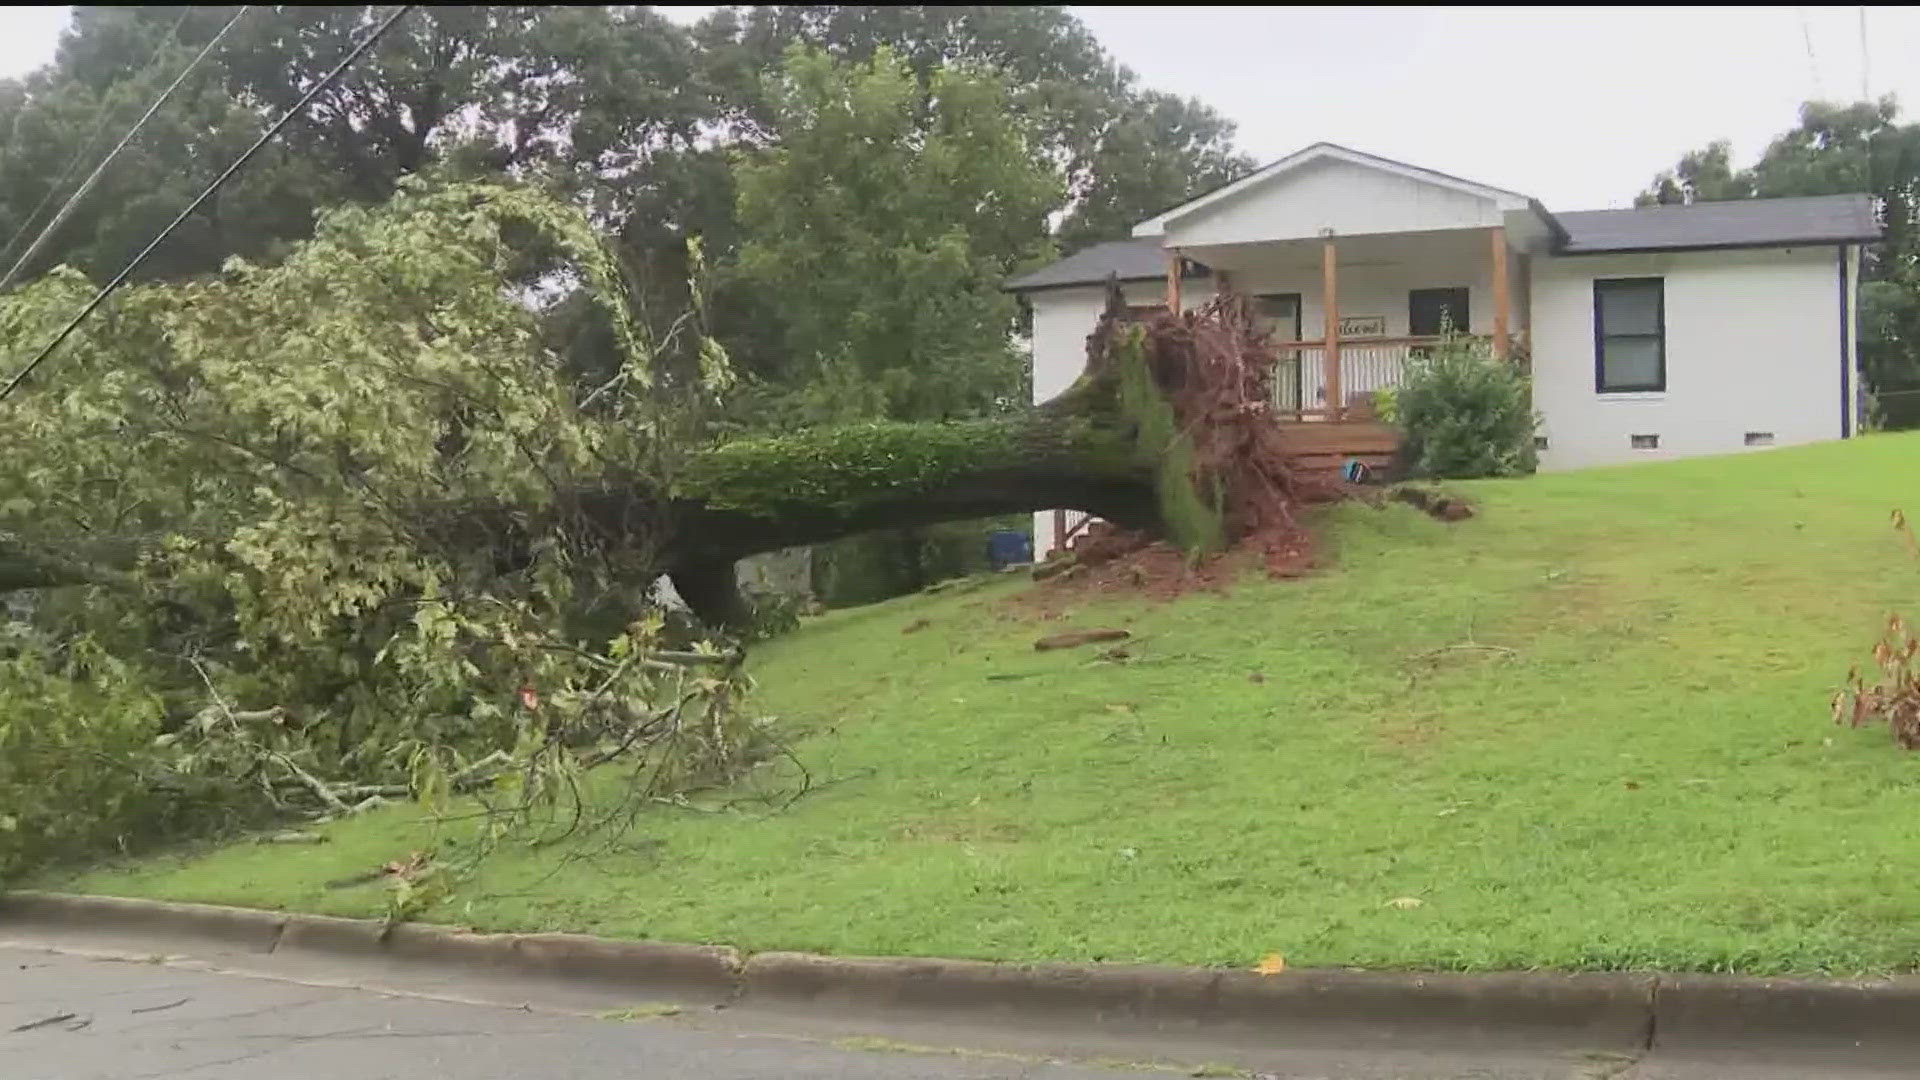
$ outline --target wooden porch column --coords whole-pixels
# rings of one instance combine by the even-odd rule
[[[1167,260],[1167,282],[1166,305],[1169,310],[1177,314],[1182,310],[1181,279],[1182,259],[1178,251],[1168,251]]]
[[[1214,295],[1216,299],[1223,297],[1233,297],[1232,312],[1237,316],[1243,313],[1241,309],[1241,299],[1233,295],[1233,284],[1230,272],[1226,270],[1214,269],[1212,275],[1214,286]]]
[[[1338,420],[1344,411],[1344,398],[1341,382],[1337,285],[1337,257],[1335,241],[1330,231],[1324,234],[1323,257],[1323,307],[1324,325],[1323,344],[1324,382],[1329,420]]]
[[[1497,226],[1490,230],[1492,266],[1492,287],[1494,295],[1493,349],[1495,360],[1506,360],[1510,354],[1510,314],[1511,304],[1508,265],[1508,251],[1504,226]]]

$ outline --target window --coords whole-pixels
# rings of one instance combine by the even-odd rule
[[[1646,450],[1659,449],[1659,436],[1655,434],[1632,434],[1630,438],[1630,443],[1633,449]]]
[[[1414,289],[1409,294],[1409,334],[1413,336],[1437,336],[1441,334],[1443,324],[1460,333],[1467,333],[1470,327],[1469,290],[1465,287]]]
[[[1635,278],[1631,279],[1603,279],[1594,281],[1596,364],[1596,390],[1600,393],[1664,391],[1666,378],[1664,348],[1664,281],[1660,278]]]
[[[1250,298],[1250,311],[1256,319],[1262,321],[1274,336],[1275,341],[1294,341],[1300,339],[1301,325],[1301,298],[1299,293],[1276,293],[1272,294],[1258,294]]]

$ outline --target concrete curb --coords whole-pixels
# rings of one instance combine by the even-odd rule
[[[100,896],[12,891],[0,895],[0,920],[37,923],[82,930],[118,932],[172,933],[204,938],[251,952],[269,952],[274,949],[288,916],[277,912],[210,905],[178,904]]]
[[[1785,1044],[1879,1051],[1920,1049],[1920,978],[1841,982],[1613,973],[1420,973],[1309,969],[1268,976],[1233,970],[1105,964],[1023,964],[908,958],[839,958],[781,951],[743,957],[733,948],[605,939],[573,934],[481,934],[445,927],[326,917],[217,906],[38,892],[0,894],[0,926],[11,923],[113,933],[185,935],[255,952],[297,951],[591,985],[647,999],[858,1015],[960,1020],[1006,1026],[1076,1027],[1364,1049],[1473,1050],[1540,1048],[1638,1053],[1656,1048],[1684,1053]]]
[[[1170,1034],[1232,1033],[1287,1043],[1328,1043],[1349,1048],[1485,1049],[1553,1046],[1629,1051],[1645,1049],[1655,979],[1627,974],[1432,974],[1301,969],[1274,976],[1214,969],[1100,964],[1014,964],[971,961],[849,958],[771,952],[752,955],[743,972],[743,1000],[758,1005],[799,1005],[844,1012],[879,1012],[960,1017],[994,1024],[1061,1023]]]

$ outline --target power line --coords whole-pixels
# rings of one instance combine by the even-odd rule
[[[1816,98],[1821,100],[1825,97],[1809,26],[1804,6],[1795,5],[1795,10],[1799,19]]]
[[[1869,37],[1867,29],[1867,11],[1864,5],[1858,7],[1858,22],[1861,68],[1861,100],[1871,102],[1870,83],[1870,66]]]
[[[125,148],[133,141],[146,124],[185,81],[189,75],[219,44],[251,7],[243,5],[235,14],[186,66],[72,194],[29,246],[0,279],[0,292],[10,285],[21,269],[41,248]]]
[[[103,94],[94,128],[87,138],[75,151],[57,179],[52,182],[39,202],[21,221],[14,234],[0,252],[0,259],[9,258],[43,211],[80,166],[81,162],[92,155],[105,134],[113,113]],[[138,73],[144,75],[156,66],[161,56],[195,9],[190,6],[183,9],[182,15],[155,47],[147,62]]]
[[[120,287],[143,262],[190,216],[209,199],[259,151],[326,89],[356,60],[378,42],[399,19],[416,7],[408,3],[396,9],[330,71],[314,85],[103,287],[57,335],[0,389],[0,402],[9,397],[105,299]]]

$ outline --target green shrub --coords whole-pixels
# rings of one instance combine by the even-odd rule
[[[164,714],[161,701],[146,690],[139,676],[84,640],[67,644],[55,653],[23,640],[18,630],[0,622],[0,888],[31,867],[122,848],[204,822],[192,821],[219,801],[199,802],[184,788],[169,785],[154,748]]]
[[[1517,475],[1533,472],[1538,461],[1534,440],[1537,418],[1532,408],[1530,383],[1519,363],[1497,361],[1484,341],[1450,335],[1428,355],[1410,361],[1404,382],[1393,397],[1392,410],[1404,434],[1403,453],[1407,471],[1418,476],[1454,479]]]

